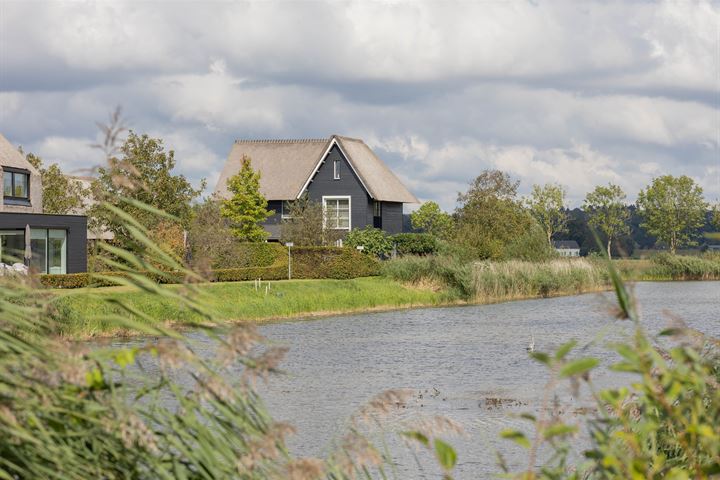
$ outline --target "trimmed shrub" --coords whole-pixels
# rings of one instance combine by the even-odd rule
[[[427,255],[437,253],[439,247],[437,238],[431,234],[423,233],[400,233],[391,237],[391,241],[395,243],[397,253],[401,255]]]
[[[292,278],[297,279],[347,279],[380,275],[380,263],[375,259],[350,248],[330,247],[294,247],[292,251]],[[210,281],[217,282],[247,281],[256,279],[269,280],[280,280],[287,279],[288,272],[287,253],[283,247],[275,244],[273,249],[258,249],[262,252],[274,251],[274,262],[268,266],[217,269],[210,271]],[[122,277],[127,275],[117,272],[99,272],[94,274],[86,273],[55,275],[39,275],[41,285],[52,288],[74,288],[111,286],[116,284],[96,276]],[[185,279],[182,274],[174,272],[165,272],[161,275],[147,274],[154,282],[165,284],[182,283]],[[269,245],[267,244],[245,244],[249,245]]]
[[[392,249],[392,244],[387,235],[383,230],[368,226],[363,229],[354,229],[348,233],[344,241],[345,245],[354,249],[358,246],[364,246],[363,254],[386,255],[390,253]]]
[[[267,267],[271,266],[285,253],[283,246],[277,243],[258,242],[254,243],[238,243],[233,245],[228,255],[217,264],[216,268],[225,269],[230,269],[260,267]]]
[[[323,278],[344,279],[380,275],[380,265],[378,261],[351,248],[331,247],[297,247],[292,249],[292,262],[293,278],[319,279]]]

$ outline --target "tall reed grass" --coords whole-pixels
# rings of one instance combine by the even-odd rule
[[[489,261],[471,263],[448,256],[434,257],[405,257],[386,262],[383,268],[383,274],[391,278],[408,283],[437,285],[449,289],[455,296],[469,301],[486,302],[523,298],[544,297],[556,295],[578,293],[608,288],[609,280],[603,266],[581,259],[558,259],[541,262],[533,262],[513,260],[497,262]]]

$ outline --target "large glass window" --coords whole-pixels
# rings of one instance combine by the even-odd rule
[[[62,274],[66,273],[66,231],[64,230],[50,229],[52,230],[48,230],[48,252],[47,256],[48,264],[48,273],[53,274]]]
[[[62,229],[31,229],[30,240],[30,248],[31,252],[30,267],[40,273],[63,274],[67,272],[67,231]],[[14,263],[25,263],[25,230],[0,230],[0,262],[10,265]]]
[[[9,197],[26,199],[29,198],[29,173],[24,172],[10,171],[3,171],[3,193],[5,197]]]
[[[0,262],[9,265],[16,263],[22,263],[24,259],[25,239],[24,231],[18,230],[7,230],[3,231],[0,231]]]
[[[351,225],[350,220],[350,197],[324,197],[325,221],[326,228],[333,229],[350,230]]]
[[[47,229],[31,229],[31,252],[30,267],[36,271],[42,273],[47,273]]]

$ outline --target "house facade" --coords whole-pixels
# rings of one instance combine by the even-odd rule
[[[344,231],[371,226],[381,229],[392,235],[403,231],[403,203],[420,203],[388,167],[362,140],[334,135],[326,139],[280,140],[240,140],[235,142],[218,181],[215,191],[221,198],[229,198],[227,180],[239,171],[243,156],[250,157],[253,169],[261,173],[260,190],[268,201],[268,209],[276,212],[263,223],[270,240],[279,240],[282,217],[287,217],[288,203],[307,195],[310,200],[320,202],[325,212],[325,228]]]
[[[0,133],[0,171],[3,181],[3,194],[0,200],[0,263],[7,265],[23,263],[39,273],[59,274],[85,272],[87,267],[87,218],[81,215],[59,215],[43,214],[42,203],[42,182],[40,174],[4,136]]]
[[[573,240],[569,241],[557,241],[553,242],[554,247],[560,256],[565,257],[580,257],[580,247],[578,243]]]

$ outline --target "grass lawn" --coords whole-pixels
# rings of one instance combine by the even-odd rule
[[[447,293],[409,287],[385,277],[370,277],[350,280],[299,280],[271,282],[269,293],[265,292],[266,281],[260,290],[256,290],[253,282],[208,283],[199,286],[200,293],[197,299],[214,312],[221,321],[264,321],[294,317],[447,304],[453,300]],[[73,337],[89,337],[126,333],[119,330],[108,319],[109,315],[119,313],[121,309],[111,301],[120,300],[150,317],[152,321],[165,324],[191,324],[203,321],[197,314],[181,307],[169,300],[127,287],[107,287],[102,288],[67,290],[55,290],[61,334]],[[181,285],[167,285],[162,288],[183,289]],[[136,315],[133,320],[140,321]]]

